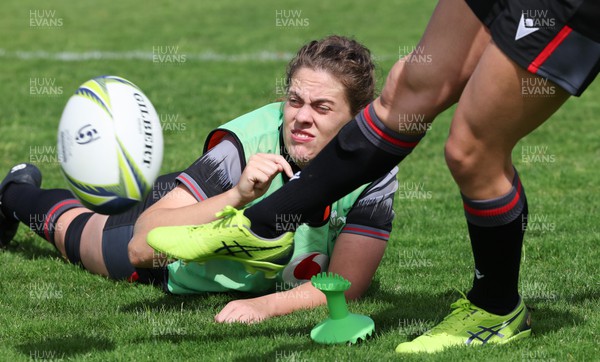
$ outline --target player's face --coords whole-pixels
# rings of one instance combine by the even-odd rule
[[[346,98],[343,85],[334,77],[325,71],[302,68],[296,71],[292,78],[284,108],[284,143],[289,154],[295,163],[300,167],[306,166],[324,147],[352,117],[349,104]]]

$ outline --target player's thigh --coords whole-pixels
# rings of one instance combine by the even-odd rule
[[[418,57],[413,60],[408,58],[406,65],[410,67],[418,67],[424,73],[435,69],[435,73],[429,73],[427,79],[437,80],[435,79],[445,80],[454,78],[466,81],[470,76],[475,68],[490,38],[489,32],[477,17],[464,0],[440,0],[433,13],[421,39],[418,44],[416,51],[425,53],[431,57]]]
[[[102,251],[102,245],[103,229],[108,216],[94,213],[88,220],[84,226],[81,235],[72,236],[80,239],[79,252],[82,263],[87,270],[93,273],[107,276],[108,272],[105,266]],[[94,211],[82,207],[69,210],[60,216],[57,222],[55,237],[55,245],[64,257],[67,257],[65,246],[65,240],[67,231],[76,217],[84,213],[89,213]]]
[[[388,127],[396,129],[401,122],[430,121],[442,111],[457,101],[461,91],[476,65],[480,56],[489,40],[489,33],[464,0],[440,0],[433,13],[421,39],[417,45],[399,44],[399,54],[402,58],[391,69],[380,97],[375,103],[375,111]]]
[[[89,219],[82,232],[80,246],[80,255],[82,263],[89,272],[106,276],[108,276],[108,272],[105,263],[102,249],[103,235],[103,229],[109,216],[100,214],[95,214]]]
[[[484,198],[496,193],[506,191],[510,188],[510,180],[498,180],[503,175],[509,177],[512,173],[511,151],[517,142],[544,122],[568,99],[569,95],[565,90],[550,81],[528,72],[510,59],[492,42],[490,41],[462,94],[450,128],[450,134],[446,147],[447,160],[454,177],[463,191],[472,194],[467,196],[478,198]],[[524,85],[534,85],[535,89],[523,89]]]
[[[54,239],[56,247],[62,255],[66,257],[65,245],[65,239],[67,231],[71,224],[74,219],[81,214],[93,212],[92,210],[82,207],[71,209],[63,213],[58,219],[56,223],[55,230]]]

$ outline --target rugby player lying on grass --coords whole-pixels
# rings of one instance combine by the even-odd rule
[[[346,295],[350,299],[359,297],[366,291],[383,255],[394,217],[393,198],[397,185],[395,169],[372,183],[363,185],[318,213],[295,231],[294,244],[273,242],[271,249],[259,250],[239,244],[223,245],[215,250],[210,260],[199,262],[172,261],[152,250],[145,241],[147,233],[157,226],[202,224],[216,219],[214,214],[228,206],[241,208],[255,203],[282,186],[313,159],[350,119],[374,99],[374,67],[369,50],[357,42],[339,36],[331,36],[319,41],[312,41],[301,48],[287,68],[287,98],[284,102],[270,104],[227,123],[210,133],[206,140],[203,155],[186,170],[159,177],[145,202],[122,214],[108,216],[95,213],[81,205],[69,191],[60,189],[41,190],[41,174],[35,166],[26,164],[15,166],[0,185],[0,243],[5,247],[15,235],[19,220],[55,246],[65,258],[93,273],[113,278],[160,285],[171,294],[190,294],[234,290],[265,294],[261,297],[231,301],[214,319],[219,322],[255,322],[326,303],[324,295],[307,282],[313,274],[323,271],[336,272],[353,282]],[[240,253],[257,254],[263,262],[243,264],[232,259]],[[286,215],[278,215],[280,228],[296,229],[296,220]]]

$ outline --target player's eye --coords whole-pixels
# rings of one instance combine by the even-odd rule
[[[298,107],[302,106],[302,103],[297,97],[291,96],[288,99],[288,103],[293,107]]]
[[[319,105],[315,107],[318,113],[323,114],[325,114],[332,110],[328,107],[323,105]]]

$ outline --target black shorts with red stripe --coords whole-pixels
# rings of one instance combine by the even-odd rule
[[[600,68],[600,28],[597,23],[600,19],[600,1],[596,0],[465,0],[475,14],[490,31],[493,41],[505,54],[519,65],[530,72],[553,81],[572,95],[579,96],[596,77]]]

